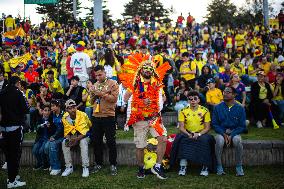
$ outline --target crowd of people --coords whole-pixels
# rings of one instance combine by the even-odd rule
[[[152,122],[160,121],[160,111],[176,111],[178,115],[178,124],[181,134],[177,135],[173,147],[172,156],[181,161],[179,175],[186,175],[187,160],[198,162],[203,165],[201,175],[208,176],[210,170],[220,175],[225,174],[221,160],[223,145],[236,147],[236,176],[243,176],[241,133],[246,132],[246,125],[250,124],[258,128],[273,127],[272,119],[276,119],[276,124],[283,126],[284,121],[283,40],[284,30],[273,26],[266,28],[261,23],[250,26],[235,27],[227,26],[212,26],[196,23],[193,17],[189,14],[186,20],[180,15],[175,26],[158,22],[152,14],[146,22],[137,15],[133,20],[124,22],[117,26],[109,24],[102,29],[94,29],[84,24],[58,23],[50,19],[42,22],[39,26],[31,25],[29,20],[16,24],[11,15],[6,18],[6,32],[22,27],[25,35],[17,44],[7,45],[3,33],[1,43],[0,66],[0,101],[2,116],[0,128],[5,142],[3,149],[6,155],[9,177],[7,188],[25,185],[18,177],[20,146],[22,142],[22,132],[36,132],[37,136],[33,148],[33,154],[38,162],[34,169],[50,169],[51,176],[61,174],[61,164],[58,152],[62,148],[66,167],[61,176],[69,176],[73,171],[71,152],[73,146],[80,145],[84,178],[89,176],[89,167],[88,144],[93,140],[95,160],[94,173],[100,172],[103,165],[103,141],[104,135],[109,151],[110,172],[113,176],[117,174],[117,156],[115,132],[118,127],[117,115],[124,114],[129,123],[133,126],[135,135],[134,139],[137,149],[136,154],[139,168],[137,178],[145,178],[143,166],[143,150],[146,145],[146,135],[148,131],[158,139],[158,161],[151,171],[161,179],[167,179],[161,165],[165,147],[166,129],[161,122],[159,127],[151,127]],[[138,78],[134,81],[134,89],[128,86],[123,74],[134,71],[125,69],[136,63],[132,56],[138,53],[147,58],[136,71]],[[171,68],[160,76],[165,78],[160,81],[156,70],[166,69],[164,64],[169,64]],[[153,101],[149,96],[156,90],[155,86],[164,86]],[[208,134],[211,126],[217,134],[215,138]],[[152,112],[147,112],[151,106],[155,107]],[[137,107],[130,102],[135,99]],[[147,61],[156,63],[148,66]],[[124,129],[129,130],[126,123]],[[141,107],[141,113],[136,112]],[[16,136],[17,140],[11,139]]]

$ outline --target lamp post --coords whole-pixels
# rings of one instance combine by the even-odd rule
[[[102,0],[94,0],[93,14],[94,28],[95,29],[99,29],[97,28],[102,29],[103,27],[103,15],[102,4]]]
[[[263,0],[263,8],[264,22],[264,26],[267,27],[269,26],[269,10],[268,5],[269,7],[268,2],[268,0]]]

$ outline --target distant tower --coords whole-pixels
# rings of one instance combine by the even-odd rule
[[[263,9],[264,21],[264,25],[265,27],[269,27],[269,10],[268,6],[269,8],[268,1],[269,0],[263,0]]]

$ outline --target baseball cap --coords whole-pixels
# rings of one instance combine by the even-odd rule
[[[76,102],[74,100],[70,99],[66,101],[65,106],[66,108],[74,106],[76,106]]]

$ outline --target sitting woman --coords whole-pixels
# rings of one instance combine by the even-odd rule
[[[231,80],[230,85],[236,89],[236,95],[235,100],[236,100],[240,103],[241,103],[243,107],[245,107],[246,97],[245,85],[242,83],[240,78],[238,74],[234,73],[236,74],[231,75]]]
[[[83,90],[82,95],[82,101],[85,102],[85,112],[88,116],[90,120],[93,113],[93,104],[91,102],[90,90],[93,86],[95,82],[93,79],[89,79],[87,82],[87,84],[86,89]]]
[[[188,106],[187,97],[187,95],[189,91],[189,89],[186,84],[186,81],[183,77],[180,81],[179,85],[175,90],[175,95],[174,100],[175,98],[176,103],[174,107],[174,110],[178,112],[179,111],[187,106]]]
[[[284,100],[283,96],[284,94],[284,90],[283,73],[279,72],[276,75],[276,80],[273,85],[274,89],[273,96],[273,101],[278,107],[279,111],[279,115],[278,117],[281,124],[283,124],[284,120]]]
[[[214,152],[215,146],[215,141],[213,136],[207,133],[210,129],[210,123],[211,119],[209,110],[204,107],[199,105],[200,100],[198,92],[194,91],[190,91],[188,95],[188,100],[190,105],[179,112],[178,119],[181,133],[177,135],[173,144],[171,154],[170,164],[171,166],[175,164],[176,160],[180,160],[180,169],[178,174],[181,176],[185,176],[187,168],[187,162],[197,163],[203,165],[202,169],[200,173],[201,176],[208,176],[209,170],[215,172],[216,165]]]
[[[211,74],[211,70],[209,66],[205,65],[206,66],[203,66],[201,71],[201,75],[197,78],[195,86],[195,90],[199,92],[201,100],[201,103],[205,103],[206,99],[205,98],[206,93],[208,90],[208,88],[207,83],[208,79],[213,78],[213,75]]]
[[[252,84],[251,89],[251,103],[250,101],[251,112],[254,117],[256,124],[258,128],[261,128],[266,125],[266,123],[269,118],[269,109],[271,105],[273,94],[269,83],[265,82],[265,78],[266,76],[263,69],[257,73],[257,77],[258,81]]]

